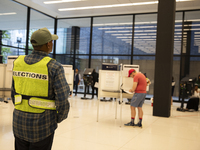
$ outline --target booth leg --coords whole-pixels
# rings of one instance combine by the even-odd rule
[[[99,120],[99,103],[100,99],[98,97],[97,102],[98,100],[97,104],[98,102],[97,107],[97,123]]]
[[[115,103],[116,103],[116,104],[115,117],[116,120],[117,118],[117,99]]]

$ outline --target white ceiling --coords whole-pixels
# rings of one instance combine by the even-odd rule
[[[104,15],[121,14],[139,13],[150,12],[157,12],[157,4],[145,5],[132,6],[120,7],[107,8],[95,9],[82,10],[66,11],[58,11],[58,9],[63,8],[85,7],[90,6],[110,5],[117,4],[135,3],[142,2],[151,2],[156,0],[87,0],[75,2],[71,2],[52,4],[44,4],[43,2],[48,0],[14,0],[16,1],[36,9],[57,18],[73,17],[94,16]],[[190,0],[192,1],[178,2],[177,2],[176,6],[176,10],[198,9],[200,9],[200,0]],[[49,0],[47,1],[51,1],[53,0]]]
[[[43,4],[44,0],[14,0],[18,2],[15,2],[12,0],[0,0],[0,13],[15,12],[17,13],[14,15],[0,15],[0,30],[18,29],[22,29],[22,30],[26,29],[27,17],[27,7],[18,4],[21,3],[25,5],[40,11],[41,12],[48,14],[53,17],[61,18],[91,16],[96,16],[118,14],[129,14],[151,12],[157,12],[157,4],[136,6],[125,7],[121,7],[98,9],[83,10],[71,11],[67,11],[61,12],[57,10],[60,8],[68,8],[77,7],[94,6],[101,5],[120,4],[141,2],[156,1],[154,0],[106,0],[108,1],[102,0],[87,0],[79,2],[74,2],[58,4],[53,4],[49,5]],[[54,24],[54,20],[49,17],[31,9],[31,17],[30,28],[33,29],[41,28],[42,27],[53,28]],[[116,23],[128,23],[132,22],[132,15],[122,16],[102,17],[94,18],[94,24],[100,24],[105,23],[103,24]],[[90,27],[90,18],[80,18],[82,19],[77,19],[59,20],[58,27],[78,26],[83,27]],[[200,0],[195,0],[187,2],[177,2],[177,10],[200,9]],[[145,14],[143,15],[136,15],[135,22],[142,22],[157,21],[157,14]],[[187,12],[184,18],[195,19],[200,19],[200,12],[194,12]],[[176,13],[176,20],[182,20],[182,13]]]

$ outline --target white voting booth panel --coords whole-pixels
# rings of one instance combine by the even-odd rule
[[[0,64],[0,98],[4,98],[5,94],[4,88],[5,86],[5,76],[6,68],[6,64]]]
[[[11,88],[12,84],[12,74],[13,64],[14,60],[15,60],[19,57],[17,56],[8,56],[7,59],[6,76],[5,84],[5,88]]]
[[[99,105],[100,97],[106,97],[119,98],[120,96],[120,71],[113,71],[103,70],[99,70],[99,81],[98,94],[98,98],[97,115],[97,122],[99,118]],[[117,116],[117,101],[116,101],[115,118],[116,120]]]
[[[102,97],[108,97],[119,98],[120,94],[119,92],[120,86],[119,80],[120,74],[120,72],[118,71],[99,70],[99,81],[98,96],[99,100],[101,96]]]
[[[97,117],[97,122],[99,119],[99,105],[100,97],[110,97],[119,98],[121,102],[122,102],[122,99],[125,98],[132,98],[133,96],[133,94],[122,93],[121,90],[122,89],[128,91],[132,88],[133,84],[133,78],[128,77],[128,71],[131,69],[135,69],[138,73],[139,71],[139,65],[123,65],[123,71],[122,69],[122,65],[121,63],[120,71],[115,71],[99,70],[99,81],[98,98]],[[122,124],[122,107],[123,103],[122,103],[121,103],[120,120],[121,124],[120,127]],[[115,118],[116,120],[117,116],[117,102],[116,100]]]
[[[5,81],[4,83],[5,79],[5,74],[6,64],[0,64],[0,88],[4,88],[4,87]]]
[[[7,65],[5,65],[6,67],[4,74],[5,75],[4,78],[4,85],[3,89],[4,87],[3,97],[5,98],[9,98],[11,97],[11,93],[12,79],[12,72],[14,59],[15,60],[19,57],[17,56],[8,56],[7,59]]]
[[[73,66],[71,65],[62,65],[64,69],[65,75],[65,77],[70,88],[70,90],[72,93],[70,94],[73,94],[73,87],[74,81],[73,83],[74,79],[74,73]]]

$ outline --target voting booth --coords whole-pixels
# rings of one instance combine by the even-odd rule
[[[5,95],[5,78],[6,66],[8,65],[4,64],[0,64],[0,100],[2,100],[3,102]]]
[[[73,91],[74,77],[74,73],[73,66],[71,65],[62,65],[64,69],[65,75],[65,77],[70,88],[71,95],[73,95]]]
[[[11,94],[12,78],[12,72],[14,59],[15,60],[19,57],[17,56],[8,56],[7,59],[7,64],[0,64],[0,73],[1,71],[0,80],[1,80],[0,85],[0,97],[3,99],[11,98]]]
[[[119,99],[121,105],[120,114],[120,120],[121,124],[120,127],[122,124],[122,112],[123,98],[127,98],[131,99],[133,97],[134,93],[129,92],[133,85],[133,78],[128,77],[128,71],[131,69],[135,69],[138,73],[139,71],[139,65],[120,65],[120,70],[116,69],[116,67],[109,66],[109,64],[104,64],[105,67],[104,68],[106,70],[99,70],[99,80],[98,97],[97,116],[97,120],[98,122],[99,112],[99,102],[101,97],[113,97],[117,99]],[[116,100],[115,119],[117,118],[117,104],[118,104],[117,100]],[[102,63],[102,67],[103,69],[103,64]],[[109,70],[109,69],[113,69],[114,70]]]
[[[93,75],[92,77],[93,69],[91,68],[85,68],[84,72],[83,73],[83,79],[85,88],[84,89],[84,97],[81,97],[81,99],[85,100],[90,98],[86,98],[86,95],[87,91],[86,93],[87,88],[90,88],[88,87],[93,85]]]

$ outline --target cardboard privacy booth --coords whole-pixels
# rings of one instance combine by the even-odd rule
[[[62,65],[64,69],[65,75],[65,77],[70,88],[71,93],[73,96],[73,91],[74,77],[74,73],[73,66],[71,65]]]
[[[7,64],[0,64],[0,73],[1,71],[0,79],[1,83],[0,81],[0,98],[6,99],[11,97],[11,93],[12,79],[12,72],[14,59],[15,60],[19,57],[17,56],[8,56],[7,59]]]

